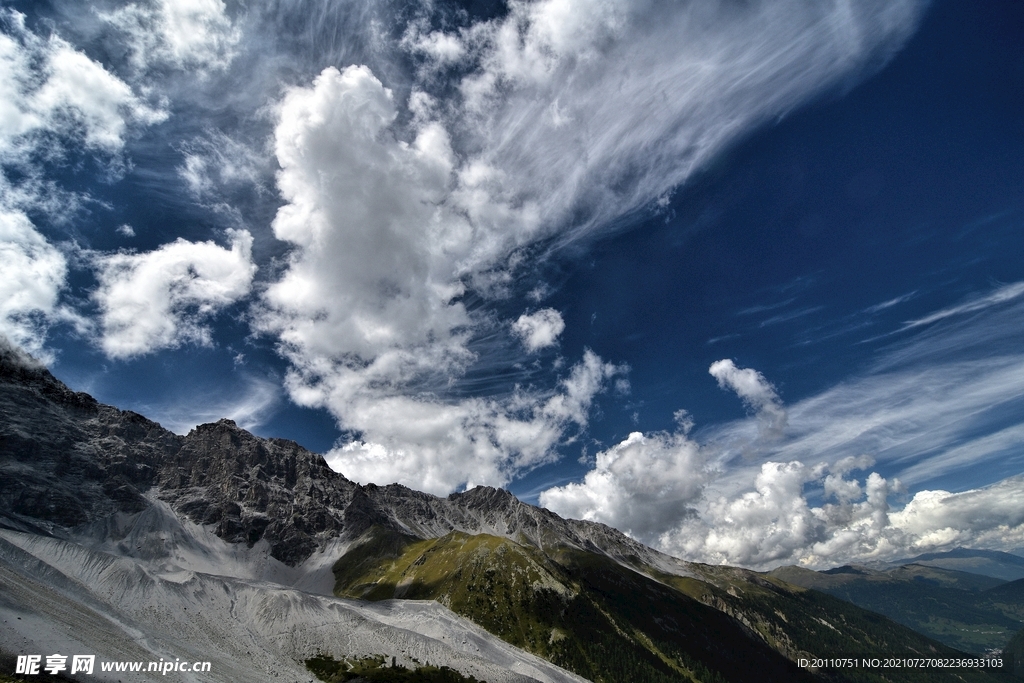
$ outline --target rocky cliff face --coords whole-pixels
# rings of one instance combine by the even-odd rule
[[[161,462],[182,447],[183,439],[138,414],[102,405],[87,394],[71,391],[34,360],[7,347],[0,348],[0,509],[17,528],[27,526],[50,531],[62,527],[72,527],[118,511],[135,512],[147,506],[140,493],[153,485]]]
[[[8,526],[54,534],[119,512],[134,513],[148,506],[143,494],[150,490],[189,520],[210,528],[225,541],[252,545],[265,538],[274,558],[295,566],[334,538],[356,539],[374,525],[425,538],[437,538],[453,531],[493,534],[539,547],[565,546],[658,563],[673,561],[604,525],[565,520],[548,511],[522,503],[506,491],[483,487],[441,498],[396,485],[357,485],[329,468],[323,458],[288,440],[258,438],[227,420],[199,426],[182,438],[137,414],[101,404],[85,393],[73,392],[32,359],[6,346],[0,349],[0,408],[4,418],[0,426],[0,517]]]

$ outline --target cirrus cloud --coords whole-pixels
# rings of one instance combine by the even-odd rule
[[[786,408],[763,373],[724,360],[713,363],[711,374],[755,411],[749,418],[704,430],[682,450],[663,450],[666,435],[634,435],[601,455],[582,481],[541,492],[541,502],[562,515],[601,521],[625,530],[666,552],[686,559],[764,569],[795,563],[817,568],[852,562],[891,559],[959,546],[1012,550],[1024,544],[1024,514],[1017,502],[1024,493],[1024,476],[1015,475],[987,485],[952,492],[934,485],[935,480],[970,464],[1002,462],[1009,472],[1018,471],[1022,428],[1016,423],[991,432],[986,421],[1018,406],[1022,361],[1011,342],[1017,338],[1021,303],[1015,299],[987,307],[969,326],[949,315],[922,336],[889,349],[868,375],[825,390]],[[651,477],[637,487],[629,477],[619,477],[608,463],[623,460],[617,467],[643,468],[651,457],[639,448],[653,444],[668,460],[667,471],[686,472],[688,477]],[[950,347],[969,352],[981,337],[988,343],[1007,341],[1008,355],[965,362],[948,358]],[[785,413],[791,423],[775,440],[760,439],[763,406]],[[635,518],[650,500],[675,499],[680,509],[638,524]],[[921,487],[909,495],[908,482]]]
[[[276,108],[275,151],[280,167],[276,183],[285,202],[272,222],[275,236],[293,246],[284,269],[261,298],[256,327],[276,337],[291,367],[287,386],[294,401],[328,408],[353,439],[334,452],[333,463],[351,477],[407,481],[420,471],[430,472],[430,490],[441,491],[463,482],[491,483],[507,480],[508,473],[551,458],[568,425],[585,426],[585,414],[568,422],[538,418],[565,390],[517,389],[513,398],[447,398],[448,388],[481,360],[471,342],[496,322],[481,309],[465,306],[467,295],[489,300],[514,296],[537,243],[556,244],[590,236],[663,197],[721,149],[761,122],[780,116],[823,89],[882,65],[913,30],[921,9],[918,2],[861,2],[836,6],[764,2],[736,8],[726,3],[588,2],[568,13],[558,1],[512,2],[504,15],[444,32],[430,31],[429,9],[422,10],[403,31],[402,47],[419,61],[409,90],[393,91],[367,64],[324,68],[310,85],[289,88]],[[529,352],[552,345],[565,326],[558,312],[545,308],[508,324]],[[539,428],[532,455],[510,444],[507,434],[528,434]],[[784,416],[770,400],[756,407],[773,429],[780,429]]]

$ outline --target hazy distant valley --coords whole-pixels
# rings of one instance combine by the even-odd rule
[[[814,572],[795,567],[780,567],[769,574],[787,582],[827,593],[884,615],[946,644],[968,652],[980,653],[1002,649],[1024,625],[1024,559],[1011,554],[986,551],[959,550],[931,556],[883,570],[860,566],[845,566],[822,572]],[[969,572],[946,568],[942,564],[971,567],[979,571]]]
[[[1005,641],[1023,617],[1020,582],[913,564],[885,570],[857,569],[820,573],[785,567],[769,574],[686,562],[661,554],[604,525],[563,519],[496,489],[478,488],[442,499],[400,486],[360,486],[328,468],[323,459],[292,442],[255,437],[226,420],[178,436],[137,414],[118,410],[67,388],[29,358],[4,348],[0,363],[0,568],[0,649],[5,654],[91,653],[108,660],[211,660],[210,674],[176,674],[183,680],[311,681],[305,660],[322,655],[338,660],[377,657],[412,669],[430,663],[482,681],[628,681],[1002,680],[999,674],[973,670],[840,673],[799,668],[798,659],[877,654],[956,656],[947,643],[975,653]],[[959,622],[1001,628],[998,639],[946,633]],[[943,598],[945,611],[926,607]],[[893,621],[851,603],[887,614]]]

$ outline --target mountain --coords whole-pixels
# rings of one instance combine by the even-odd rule
[[[861,566],[848,566],[817,572],[797,567],[784,567],[771,571],[770,575],[790,583],[823,592],[884,615],[950,646],[969,652],[980,653],[1003,648],[1014,634],[1024,626],[1024,581],[1006,582],[997,578],[920,564],[906,564],[883,571]]]
[[[884,568],[908,564],[916,564],[978,574],[1008,581],[1024,579],[1024,557],[1000,551],[958,548],[949,551],[923,554],[912,558],[907,558],[890,563]]]
[[[428,664],[486,681],[629,681],[998,680],[986,671],[842,671],[799,668],[797,660],[848,655],[885,654],[954,656],[958,653],[891,621],[832,597],[751,571],[683,562],[648,548],[607,526],[567,519],[519,501],[506,491],[483,487],[441,498],[397,486],[357,485],[293,442],[256,437],[225,419],[178,436],[137,414],[107,406],[62,384],[32,359],[0,346],[0,609],[0,655],[68,653],[96,654],[101,661],[211,660],[213,670],[201,680],[310,680],[304,662],[389,661],[411,669]]]

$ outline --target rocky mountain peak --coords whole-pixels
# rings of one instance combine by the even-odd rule
[[[44,365],[34,358],[11,344],[6,338],[0,335],[0,381],[10,381],[28,390],[36,392],[61,405],[88,410],[95,410],[99,404],[93,397],[83,392],[74,392],[54,377]]]
[[[231,543],[267,543],[272,556],[291,566],[300,563],[335,538],[354,540],[375,526],[422,538],[437,538],[454,531],[501,536],[540,547],[564,545],[599,549],[615,556],[633,555],[644,547],[613,530],[597,525],[563,519],[546,510],[523,503],[506,490],[482,486],[441,498],[397,485],[359,485],[330,469],[323,457],[289,440],[257,437],[228,419],[200,425],[182,437],[135,413],[100,404],[88,394],[73,392],[35,361],[9,346],[0,348],[0,406],[6,419],[0,427],[0,522],[16,528],[42,524],[55,535],[119,512],[133,514],[148,508],[154,495],[177,512]]]

